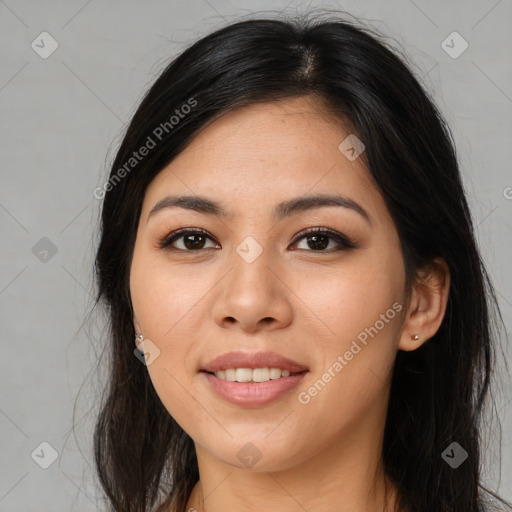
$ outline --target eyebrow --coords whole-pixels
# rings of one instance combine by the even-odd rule
[[[272,217],[276,222],[287,217],[305,211],[322,207],[335,206],[342,207],[353,210],[359,214],[372,226],[371,218],[365,209],[352,199],[341,195],[325,194],[315,194],[294,198],[280,203],[273,208]],[[200,213],[217,216],[226,219],[232,219],[233,215],[228,212],[225,208],[215,201],[206,197],[200,196],[167,196],[155,204],[148,216],[147,221],[158,212],[170,208],[177,207],[196,211]]]

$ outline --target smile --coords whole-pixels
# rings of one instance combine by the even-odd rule
[[[207,386],[212,390],[217,397],[232,404],[242,407],[255,408],[267,405],[283,397],[297,387],[309,371],[292,374],[287,370],[281,370],[277,368],[258,368],[254,369],[238,368],[211,373],[204,371],[200,372],[206,381]],[[226,377],[233,377],[233,371],[236,380],[230,380]],[[271,370],[275,378],[270,376]],[[266,380],[252,380],[262,378]],[[280,376],[276,377],[279,370]],[[244,379],[239,382],[238,378]],[[220,372],[220,376],[215,375]]]

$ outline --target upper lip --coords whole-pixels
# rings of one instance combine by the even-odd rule
[[[291,359],[282,356],[273,352],[263,352],[249,353],[241,351],[236,351],[223,354],[213,359],[203,366],[202,370],[209,372],[215,372],[222,370],[237,368],[251,368],[251,369],[268,367],[288,370],[292,373],[297,373],[308,370],[305,366]]]

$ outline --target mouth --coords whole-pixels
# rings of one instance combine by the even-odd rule
[[[198,375],[202,375],[209,391],[214,393],[213,396],[236,406],[246,408],[260,408],[271,404],[279,399],[285,400],[291,394],[292,390],[298,386],[309,372],[308,370],[277,378],[259,382],[255,381],[232,381],[216,376],[214,372],[203,371]]]
[[[268,405],[287,395],[298,386],[309,372],[308,368],[301,363],[272,352],[247,353],[243,352],[231,352],[217,357],[205,365],[199,370],[199,374],[204,376],[204,380],[210,390],[214,392],[214,396],[239,407],[256,408]]]

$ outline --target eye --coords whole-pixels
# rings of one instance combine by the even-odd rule
[[[188,251],[189,252],[200,250],[205,248],[205,239],[214,240],[206,230],[198,228],[181,228],[171,233],[159,242],[159,247],[163,249]],[[173,246],[174,242],[183,240],[183,246],[179,247]],[[218,243],[216,247],[219,247]]]
[[[331,252],[339,250],[356,248],[358,245],[346,236],[338,232],[328,228],[319,227],[317,228],[308,228],[297,235],[292,243],[293,246],[303,239],[306,239],[307,247],[313,250],[309,252]],[[159,242],[159,247],[163,249],[184,251],[187,252],[199,251],[206,248],[220,248],[219,244],[215,242],[213,246],[207,247],[206,240],[214,241],[213,237],[205,230],[200,228],[181,228],[171,233]],[[330,241],[334,241],[337,245],[329,250],[324,250],[330,245]],[[182,242],[182,247],[179,247],[174,244],[178,241]],[[300,251],[305,249],[299,247]]]
[[[313,250],[309,252],[331,252],[346,249],[353,249],[358,246],[351,239],[344,235],[328,228],[318,227],[320,228],[310,228],[298,234],[293,243],[294,244],[303,239],[306,239],[306,246]],[[330,241],[334,241],[339,247],[329,250],[323,250],[329,247]],[[302,250],[304,248],[298,248]]]

